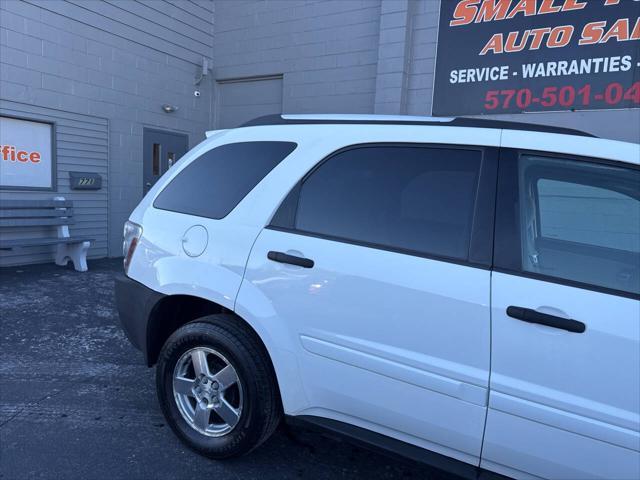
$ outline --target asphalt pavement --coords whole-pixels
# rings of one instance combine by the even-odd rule
[[[198,479],[390,479],[453,480],[451,477],[410,461],[377,453],[352,444],[344,439],[301,427],[281,427],[269,441],[248,456],[222,462],[206,459],[185,448],[166,425],[155,396],[154,371],[143,365],[140,352],[130,345],[120,327],[113,298],[113,276],[121,267],[121,260],[89,261],[89,272],[81,273],[51,264],[0,269],[0,479]]]

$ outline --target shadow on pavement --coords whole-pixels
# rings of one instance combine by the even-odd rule
[[[121,259],[92,261],[86,274],[48,264],[0,269],[0,340],[0,478],[190,479],[194,478],[267,479],[309,478],[315,479],[360,478],[453,479],[419,464],[370,452],[338,438],[302,428],[283,427],[263,446],[248,456],[231,461],[217,462],[200,457],[184,447],[171,432],[160,412],[155,394],[154,371],[143,366],[140,353],[131,346],[120,328],[113,297],[113,274],[121,270]]]

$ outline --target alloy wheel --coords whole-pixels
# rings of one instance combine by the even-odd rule
[[[236,370],[222,354],[209,347],[197,347],[189,350],[182,355],[176,364],[173,377],[173,390],[175,401],[182,416],[189,425],[201,434],[212,437],[219,437],[227,434],[232,431],[240,419],[243,405],[242,386]]]

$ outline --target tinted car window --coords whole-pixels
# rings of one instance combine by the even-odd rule
[[[358,147],[335,155],[322,164],[302,185],[295,222],[295,229],[346,240],[412,251],[429,255],[466,259],[468,255],[474,207],[481,161],[481,151],[459,149],[381,146],[377,147]]]
[[[220,146],[208,151],[193,161],[174,178],[157,197],[154,204],[156,208],[216,219],[224,218],[274,167],[295,149],[296,144],[291,142],[275,142],[261,141],[229,144]]]
[[[633,293],[640,293],[640,171],[612,166],[526,155],[519,160],[520,205],[522,250],[522,270]]]

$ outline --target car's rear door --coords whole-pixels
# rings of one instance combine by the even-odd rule
[[[496,221],[495,264],[492,280],[492,359],[489,408],[481,466],[517,477],[532,475],[547,478],[585,479],[590,478],[640,479],[640,171],[637,166],[541,152],[505,150],[501,154]]]
[[[261,232],[251,252],[244,280],[252,285],[241,289],[239,304],[246,303],[242,297],[257,291],[256,298],[264,298],[263,321],[275,332],[290,331],[309,408],[294,413],[328,417],[377,431],[475,464],[479,461],[486,410],[489,368],[490,270],[497,149],[468,146],[413,144],[367,144],[348,147],[333,154],[305,177],[284,202],[269,227]]]

